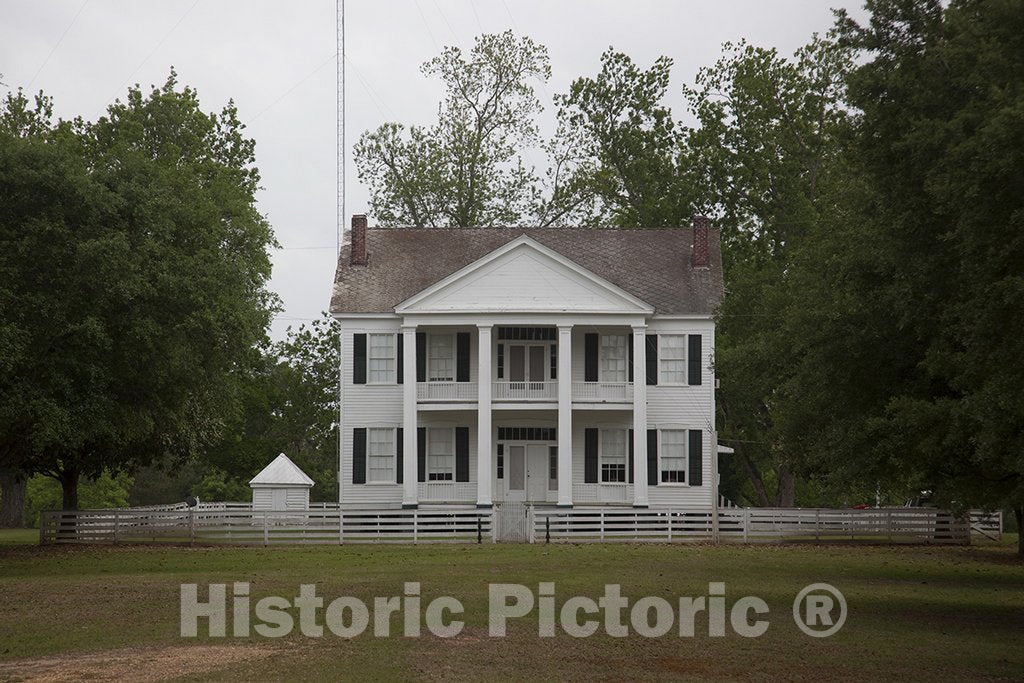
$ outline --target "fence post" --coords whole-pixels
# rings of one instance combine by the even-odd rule
[[[340,545],[344,543],[343,517],[343,513],[339,505],[338,514],[339,521],[338,530],[338,539]]]
[[[816,542],[820,542],[820,508],[815,508],[815,538]]]
[[[886,512],[887,522],[886,520],[888,540],[891,544],[893,540],[893,530],[894,528],[892,516],[892,510],[890,507]]]
[[[545,543],[550,544],[550,515],[545,516]]]
[[[476,520],[477,522],[477,543],[480,544],[482,543],[482,518],[478,512]]]
[[[605,537],[605,512],[603,509],[600,511],[599,532],[599,538],[603,541]]]
[[[114,542],[116,545],[119,541],[119,516],[120,511],[116,508],[114,511],[114,529],[113,536]]]
[[[746,543],[748,542],[748,533],[750,522],[750,508],[744,508],[743,517],[743,542]]]
[[[189,511],[189,542],[190,546],[193,546],[195,541],[195,520],[194,509],[190,508]]]
[[[413,542],[415,545],[418,541],[418,510],[413,509]]]
[[[263,524],[264,546],[267,546],[269,542],[269,511],[265,510],[263,516]]]

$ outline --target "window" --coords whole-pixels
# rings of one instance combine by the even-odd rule
[[[661,430],[659,436],[660,452],[660,482],[665,483],[685,483],[687,459],[686,454],[686,430]]]
[[[379,384],[396,382],[396,363],[395,334],[369,334],[368,368],[369,372],[369,382]]]
[[[368,445],[367,459],[368,475],[367,482],[372,483],[392,483],[396,481],[395,467],[396,453],[395,430],[391,428],[370,428],[367,435]]]
[[[557,430],[553,427],[498,427],[498,439],[502,441],[557,441]]]
[[[557,380],[557,363],[558,349],[557,345],[553,344],[550,347],[550,380]]]
[[[549,446],[549,479],[548,490],[552,491],[556,491],[558,487],[558,446]]]
[[[625,483],[627,479],[626,464],[627,457],[626,430],[618,429],[601,430],[601,451],[600,455],[601,471],[601,481],[607,483]]]
[[[686,360],[685,335],[659,335],[660,348],[659,353],[660,375],[659,384],[684,384],[686,380]]]
[[[498,344],[497,349],[497,379],[503,379],[504,375],[504,344]]]
[[[627,335],[600,335],[601,382],[626,382],[628,376],[627,369]]]
[[[454,477],[454,430],[449,428],[429,428],[428,433],[427,455],[428,465],[428,481],[452,481]]]
[[[449,382],[455,380],[454,345],[454,337],[450,334],[430,334],[429,339],[428,366],[428,381],[434,382],[439,381],[445,381]]]
[[[504,478],[504,444],[497,444],[497,457],[496,478],[500,480]]]

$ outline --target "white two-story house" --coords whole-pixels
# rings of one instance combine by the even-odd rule
[[[354,216],[349,240],[339,259],[330,311],[341,324],[341,387],[339,501],[344,508],[427,507],[434,505],[490,506],[507,500],[565,507],[595,505],[710,507],[717,494],[712,478],[715,441],[714,311],[724,293],[719,234],[699,217],[689,229],[547,229],[535,228],[439,229],[367,228],[365,216]]]

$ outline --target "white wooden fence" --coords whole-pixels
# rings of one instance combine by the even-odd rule
[[[677,508],[579,507],[568,510],[527,506],[517,516],[527,520],[522,533],[509,531],[512,518],[498,519],[503,509],[481,510],[465,507],[438,507],[409,510],[341,510],[331,504],[302,511],[256,511],[246,504],[206,504],[192,508],[95,510],[42,512],[40,524],[40,543],[93,543],[158,542],[220,544],[464,543],[505,540],[537,542],[679,542],[691,541],[730,542],[845,542],[967,544],[974,536],[1001,539],[1002,514],[972,511],[969,516],[958,516],[945,511],[924,508],[842,509],[726,508],[718,510]]]

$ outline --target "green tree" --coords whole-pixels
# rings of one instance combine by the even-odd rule
[[[551,140],[541,142],[534,117],[542,108],[530,82],[544,82],[551,76],[547,49],[526,37],[516,38],[512,32],[480,35],[468,55],[457,47],[446,47],[440,55],[422,65],[423,75],[441,78],[445,86],[445,98],[438,108],[438,122],[427,127],[390,122],[363,134],[353,149],[360,180],[369,186],[371,211],[383,226],[466,227],[517,224],[527,220],[549,226],[584,221],[594,207],[588,183],[580,181],[588,169],[579,159],[572,136],[563,129]],[[523,148],[537,147],[551,156],[550,169],[542,179],[522,157]]]
[[[1024,512],[1024,402],[1019,388],[1024,382],[1024,278],[1024,18],[1021,0],[953,1],[946,8],[937,0],[869,1],[870,20],[862,27],[840,12],[842,39],[859,51],[864,61],[850,76],[850,101],[859,111],[853,155],[869,191],[840,233],[850,241],[841,250],[825,237],[805,259],[806,298],[818,300],[817,313],[794,317],[795,337],[811,350],[787,392],[808,396],[811,410],[832,406],[832,417],[818,421],[812,433],[820,445],[814,465],[854,480],[891,478],[919,490],[932,490],[937,502],[959,506],[1012,507],[1019,519]],[[819,263],[831,251],[828,273]]]
[[[107,471],[126,470],[158,460],[194,457],[217,436],[233,399],[230,372],[265,335],[275,300],[265,287],[271,269],[267,248],[275,244],[270,226],[256,209],[255,194],[260,177],[254,165],[254,143],[244,136],[232,103],[219,114],[202,113],[194,89],[178,89],[173,71],[165,84],[145,95],[135,87],[96,122],[51,120],[47,100],[32,109],[20,93],[9,95],[0,117],[0,278],[0,371],[0,444],[4,465],[51,476],[61,482],[64,508],[78,508],[78,479]]]

